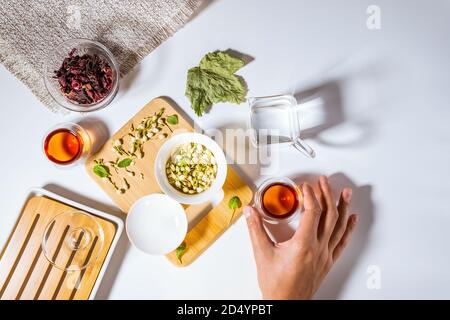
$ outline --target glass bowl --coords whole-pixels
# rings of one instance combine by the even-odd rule
[[[43,74],[45,85],[49,93],[56,102],[61,106],[66,109],[77,112],[89,112],[98,110],[105,107],[111,103],[118,92],[119,86],[119,66],[113,55],[105,46],[98,42],[85,39],[72,39],[62,43],[50,52],[45,60]],[[76,49],[76,55],[90,54],[93,55],[95,54],[106,61],[111,67],[113,74],[113,84],[110,92],[102,99],[96,102],[89,104],[81,104],[69,99],[61,92],[60,85],[57,78],[55,78],[55,71],[60,68],[65,58],[67,58],[73,49]]]
[[[100,224],[95,220],[93,216],[81,211],[70,211],[61,213],[56,216],[50,221],[45,230],[41,245],[45,257],[52,265],[61,270],[66,271],[80,271],[85,269],[96,261],[102,251],[104,243],[104,231]]]

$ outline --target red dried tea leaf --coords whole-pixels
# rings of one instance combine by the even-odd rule
[[[84,54],[83,56],[76,55],[76,50],[74,47],[69,53],[68,57],[64,59],[60,69],[55,71],[55,78],[59,83],[61,91],[67,98],[80,104],[90,104],[98,102],[105,98],[111,92],[114,81],[113,70],[107,61],[97,55]]]

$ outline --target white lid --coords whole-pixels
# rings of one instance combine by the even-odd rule
[[[187,232],[188,222],[183,208],[179,203],[168,196],[163,194],[152,194],[142,198],[135,203],[130,210],[127,216],[126,225],[126,232],[132,244],[142,251],[149,254],[160,255],[169,253],[177,248],[183,241]]]

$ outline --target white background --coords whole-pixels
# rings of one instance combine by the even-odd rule
[[[330,175],[336,186],[347,184],[355,188],[353,210],[361,214],[360,224],[350,247],[327,278],[317,297],[346,299],[413,298],[450,298],[450,231],[450,182],[450,75],[450,6],[449,1],[305,1],[249,1],[230,0],[211,2],[180,31],[149,55],[122,82],[122,89],[112,105],[92,116],[104,122],[110,133],[114,132],[153,97],[164,95],[170,96],[203,128],[245,127],[247,105],[215,105],[209,114],[199,119],[194,116],[184,95],[186,72],[208,51],[231,48],[252,56],[256,59],[239,72],[247,80],[251,96],[267,95],[286,92],[300,93],[316,86],[323,103],[305,110],[303,127],[316,127],[304,134],[318,155],[314,161],[306,158],[291,148],[282,150],[278,174],[299,178],[320,173]],[[51,190],[100,209],[117,211],[108,197],[85,173],[81,166],[72,170],[58,170],[42,156],[41,139],[48,128],[59,122],[74,119],[77,115],[63,116],[51,113],[34,98],[30,91],[1,66],[0,71],[0,124],[2,140],[0,164],[3,169],[0,187],[0,245],[4,244],[19,212],[28,188],[32,186],[46,186]],[[193,264],[185,269],[176,269],[165,258],[143,255],[122,239],[98,294],[98,298],[175,298],[240,299],[260,297],[249,239],[244,218],[240,220]],[[381,7],[381,30],[368,30],[366,9],[371,3]],[[373,264],[381,269],[381,289],[372,291],[367,287],[368,269]],[[258,184],[261,179],[257,166],[240,166],[248,180]],[[317,128],[317,118],[322,114],[323,126]]]

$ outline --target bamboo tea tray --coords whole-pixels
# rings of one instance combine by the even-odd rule
[[[193,132],[193,127],[177,109],[174,103],[167,98],[160,97],[153,100],[146,105],[107,142],[100,151],[89,159],[86,164],[86,169],[88,173],[95,181],[112,199],[123,212],[127,213],[135,202],[142,197],[154,193],[162,193],[154,176],[154,162],[159,149],[164,142],[173,134],[184,132]],[[118,176],[113,172],[113,179],[127,178],[130,188],[123,194],[118,194],[113,186],[93,173],[94,160],[101,159],[105,161],[116,161],[117,155],[112,149],[114,141],[126,136],[132,126],[139,124],[142,119],[159,112],[163,108],[165,109],[164,116],[177,115],[179,120],[178,124],[170,127],[175,132],[173,133],[166,127],[161,131],[169,136],[165,139],[150,139],[144,146],[144,157],[136,160],[131,170],[136,173],[134,177],[126,175]],[[187,248],[182,258],[182,264],[177,258],[174,251],[166,256],[175,266],[187,266],[197,258],[228,229],[231,224],[239,218],[242,213],[242,208],[237,209],[231,222],[232,212],[228,207],[228,201],[235,196],[240,197],[243,207],[251,201],[253,195],[250,188],[229,165],[226,181],[223,188],[224,192],[224,199],[214,207],[194,226],[190,229],[185,240]],[[205,206],[185,206],[186,213],[195,215],[197,210],[204,210]],[[144,179],[140,178],[140,173],[144,174]]]
[[[31,190],[26,202],[5,247],[0,255],[0,300],[20,300],[80,300],[93,299],[118,240],[123,230],[123,222],[116,217],[66,199],[43,189],[36,188]],[[90,214],[102,227],[104,235],[103,246],[94,262],[82,270],[74,271],[65,271],[57,268],[46,259],[41,246],[45,230],[56,215],[70,211],[80,211]],[[67,221],[67,225],[63,224],[53,224],[50,235],[51,245],[55,247],[54,258],[64,263],[70,263],[73,258],[73,253],[67,257],[61,249],[65,244],[66,237],[71,221]],[[90,253],[99,243],[96,239],[85,254],[87,259]]]

